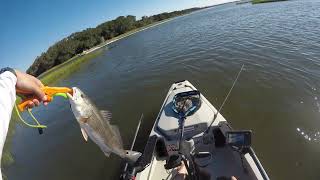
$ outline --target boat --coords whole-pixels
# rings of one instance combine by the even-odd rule
[[[231,126],[213,105],[187,80],[183,80],[172,84],[160,110],[150,134],[142,155],[136,163],[130,165],[122,175],[123,179],[150,180],[174,179],[178,172],[177,169],[184,165],[188,172],[187,179],[196,180],[202,180],[231,179],[232,176],[239,180],[269,180],[269,177],[258,159],[251,145],[251,136],[252,134],[250,130],[233,130]]]

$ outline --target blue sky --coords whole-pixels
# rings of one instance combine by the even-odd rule
[[[46,0],[1,0],[0,5],[0,68],[8,66],[25,71],[33,62],[35,58],[43,52],[54,43],[76,31],[80,31],[89,27],[94,27],[101,23],[115,18],[121,15],[134,15],[138,18],[144,15],[151,15],[163,12],[183,9],[193,7],[205,6],[227,2],[233,0],[112,0]]]

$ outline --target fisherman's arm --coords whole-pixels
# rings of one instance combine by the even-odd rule
[[[9,68],[4,68],[0,70],[0,115],[2,119],[1,123],[3,123],[10,120],[12,111],[16,98],[16,93],[19,93],[23,95],[29,96],[34,98],[27,106],[27,108],[31,108],[39,105],[42,101],[46,102],[46,97],[44,93],[41,89],[44,85],[35,77],[25,73]],[[9,123],[5,124],[1,124],[0,131],[2,133],[6,132],[7,127]]]
[[[0,157],[2,157],[2,152],[6,137],[8,130],[10,120],[13,107],[16,100],[16,92],[21,92],[22,94],[29,95],[35,97],[27,106],[29,108],[39,105],[41,101],[46,101],[46,95],[42,92],[41,88],[43,85],[41,81],[32,76],[10,68],[4,68],[0,70]],[[0,180],[2,179],[1,172],[0,170]]]
[[[0,158],[2,154],[3,145],[4,147],[5,139],[7,134],[9,123],[11,116],[12,109],[14,105],[16,98],[15,86],[16,86],[17,79],[16,75],[12,72],[8,71],[3,71],[0,75]]]
[[[12,109],[16,99],[15,87],[17,80],[16,75],[12,72],[5,70],[1,70],[0,79],[0,157],[2,157],[2,151],[5,141],[11,116]],[[0,170],[0,180],[2,180],[1,169]]]

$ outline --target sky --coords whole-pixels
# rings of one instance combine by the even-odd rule
[[[74,32],[80,31],[90,27],[96,27],[97,25],[122,15],[133,15],[139,18],[144,15],[151,15],[194,7],[201,7],[229,2],[235,0],[112,0],[30,0],[0,0],[0,68],[5,67],[10,67],[25,71],[41,53],[46,51],[51,45]]]

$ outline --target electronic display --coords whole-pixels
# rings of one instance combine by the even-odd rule
[[[231,131],[227,132],[227,144],[228,144],[232,146],[241,147],[249,147],[251,144],[251,131],[249,131],[245,130],[247,131]]]

